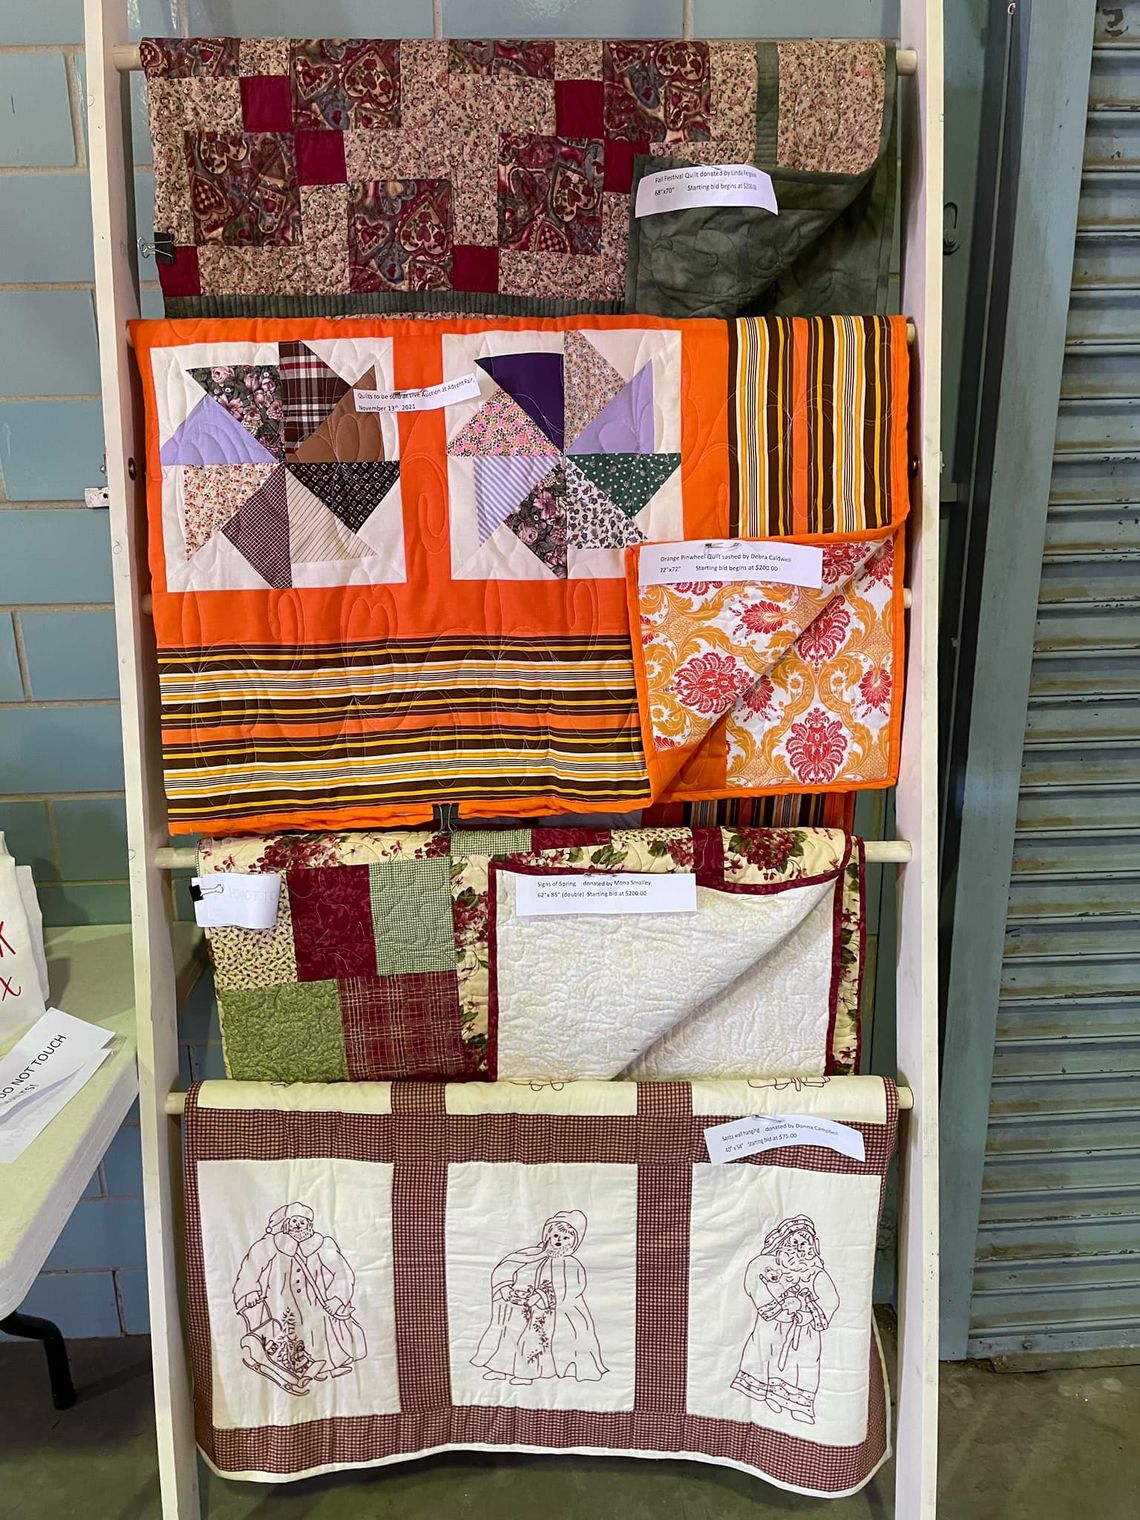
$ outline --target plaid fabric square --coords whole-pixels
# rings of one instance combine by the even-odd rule
[[[382,975],[455,971],[456,959],[450,888],[450,858],[441,856],[422,859],[404,859],[372,864],[369,869],[377,971]]]
[[[454,971],[408,975],[365,977],[342,980],[338,985],[348,1072],[350,1080],[374,1081],[404,1078],[460,1079],[469,1074],[469,1060],[461,1035],[457,979]]]
[[[335,980],[304,982],[259,988],[230,988],[221,1004],[223,1039],[228,1075],[235,1080],[336,1082],[348,1079],[340,1004]]]
[[[284,413],[283,433],[286,456],[291,457],[297,446],[320,426],[350,389],[348,382],[338,375],[305,344],[298,342],[281,342],[279,346],[279,367]]]
[[[362,865],[289,870],[286,877],[290,901],[298,979],[302,982],[332,978],[367,976],[377,971],[369,883],[369,866]]]

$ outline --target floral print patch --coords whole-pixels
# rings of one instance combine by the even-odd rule
[[[744,789],[821,789],[886,783],[897,763],[897,698],[894,688],[896,594],[894,542],[890,537],[825,546],[821,590],[777,583],[701,582],[642,586],[639,591],[640,639],[648,697],[642,723],[658,757],[685,753],[722,722],[728,752],[727,785]]]
[[[498,178],[498,215],[500,249],[565,254],[595,254],[602,238],[603,141],[503,135],[500,140],[500,160]]]
[[[300,189],[286,139],[279,133],[234,134],[212,131],[185,135],[189,198],[198,241],[267,246],[296,243],[301,235]]]
[[[706,140],[711,137],[711,89],[709,44],[690,40],[669,42],[605,42],[603,49],[603,70],[606,136],[641,143],[660,141],[672,143]]]
[[[451,183],[444,179],[410,179],[368,182],[359,186],[352,203],[349,227],[349,277],[352,291],[408,290],[421,291],[448,289],[451,278],[452,238]]]
[[[518,509],[506,518],[506,525],[526,548],[558,578],[567,577],[566,471],[559,465],[525,498]]]
[[[243,503],[265,483],[273,468],[270,464],[247,464],[208,465],[184,470],[182,474],[182,525],[187,559],[212,538],[233,516]]]
[[[293,42],[291,51],[294,130],[321,128],[343,131],[347,129],[390,129],[400,125],[400,43],[389,40],[341,41],[324,40],[305,40]]]
[[[283,428],[285,414],[281,394],[280,370],[275,366],[233,364],[191,369],[187,372],[275,458],[285,459]]]

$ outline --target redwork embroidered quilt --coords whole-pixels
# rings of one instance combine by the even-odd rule
[[[422,825],[437,803],[454,803],[466,818],[630,811],[653,804],[891,784],[896,764],[902,641],[900,525],[906,511],[907,350],[902,319],[691,321],[601,317],[483,321],[371,319],[136,323],[133,334],[146,397],[149,546],[161,687],[165,781],[173,833]],[[788,587],[746,587],[755,609],[687,607],[702,626],[665,648],[679,624],[658,628],[658,608],[627,601],[624,555],[650,541],[736,537],[788,537],[828,549],[827,595],[788,606]],[[779,764],[737,766],[739,738],[776,710],[789,735]],[[379,397],[447,382],[469,393],[437,409],[397,413],[371,409]],[[700,725],[657,724],[659,654],[681,693],[696,694]],[[830,727],[818,744],[845,763],[795,768],[794,723]],[[796,643],[763,642],[747,619],[778,602]],[[767,702],[770,662],[796,659],[795,697]],[[743,639],[738,659],[709,642]],[[652,623],[653,664],[641,633]]]
[[[691,1458],[735,1467],[801,1493],[837,1498],[863,1486],[889,1454],[888,1394],[871,1305],[876,1232],[898,1115],[894,1084],[875,1077],[730,1082],[293,1086],[218,1081],[192,1088],[183,1117],[188,1307],[197,1440],[212,1469],[226,1477],[276,1481],[465,1447]],[[860,1160],[814,1143],[791,1143],[724,1164],[710,1164],[705,1128],[752,1115],[837,1123]]]
[[[283,878],[276,923],[270,930],[208,929],[227,1072],[235,1079],[278,1081],[495,1078],[675,1077],[849,1072],[857,1062],[865,931],[861,842],[833,829],[665,828],[600,830],[537,828],[448,834],[330,834],[206,840],[199,847],[200,872],[277,873]],[[696,873],[699,911],[660,920],[639,913],[614,921],[526,919],[516,913],[515,889],[519,872]]]
[[[673,258],[658,238],[647,253],[644,282],[652,302],[633,300],[628,310],[728,315],[769,307],[751,305],[796,258],[788,237],[810,243],[833,223],[886,154],[886,132],[893,111],[893,56],[881,42],[511,40],[245,39],[218,37],[143,41],[154,161],[156,234],[171,241],[172,257],[158,265],[169,315],[330,315],[350,310],[458,310],[552,315],[621,310],[625,293],[634,171],[669,163],[761,163],[787,179],[785,216],[750,230],[749,244],[781,243],[750,286],[729,291],[719,306],[698,308],[691,254]],[[850,309],[877,310],[878,267],[889,242],[889,221],[873,240],[869,301],[839,278]],[[662,295],[679,271],[688,296],[674,312]],[[729,266],[713,234],[708,272]],[[805,179],[813,192],[806,216],[794,203]]]

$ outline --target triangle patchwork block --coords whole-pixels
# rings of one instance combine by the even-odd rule
[[[292,475],[287,473],[286,490],[288,507],[290,551],[292,562],[298,565],[323,561],[362,558],[371,551],[329,508]]]
[[[625,386],[626,380],[599,352],[584,334],[568,329],[564,338],[565,437],[567,446],[573,444],[592,421],[600,414]]]
[[[323,422],[294,448],[293,460],[305,462],[373,462],[385,460],[385,453],[380,413],[357,412],[355,404],[355,389],[376,389],[376,373],[373,367],[349,388]]]
[[[284,458],[280,401],[280,373],[275,365],[252,365],[234,364],[209,367],[193,367],[186,371],[194,381],[241,425],[276,459]]]
[[[562,451],[564,440],[564,390],[562,353],[533,352],[502,355],[478,360],[478,365],[511,397],[552,443],[557,451]]]
[[[484,544],[531,491],[551,472],[550,456],[506,455],[489,457],[476,456],[474,460],[474,476],[476,515],[479,542]]]
[[[281,466],[273,471],[262,487],[240,507],[238,511],[220,531],[235,546],[270,587],[284,590],[292,585],[288,510],[285,469]]]
[[[560,463],[550,470],[524,498],[516,510],[507,515],[506,525],[526,548],[559,579],[567,579],[567,538],[566,527],[567,483],[565,466]]]
[[[583,431],[567,452],[574,454],[653,454],[655,440],[653,371],[651,362],[643,366]]]
[[[211,539],[246,501],[263,485],[275,466],[266,463],[210,465],[185,469],[182,473],[181,522],[187,560]]]
[[[353,463],[325,462],[303,462],[295,460],[288,467],[289,474],[326,507],[353,533],[359,532],[380,503],[389,493],[399,478],[400,467],[397,461]]]
[[[680,453],[658,454],[632,454],[618,455],[603,453],[599,454],[574,454],[572,463],[630,519],[637,515],[681,465]]]
[[[645,536],[604,493],[598,486],[576,467],[574,462],[567,460],[566,467],[567,492],[567,537],[570,544],[577,549],[620,548],[644,542]]]
[[[449,454],[460,457],[496,457],[518,455],[557,457],[559,452],[523,409],[503,391],[494,393],[460,430],[449,446]]]
[[[161,448],[160,459],[163,466],[188,465],[193,466],[252,463],[276,463],[275,456],[266,449],[224,408],[212,396],[206,396],[196,407]]]
[[[284,408],[283,439],[286,458],[291,458],[297,447],[326,420],[350,389],[349,384],[305,344],[298,342],[281,342],[279,346],[279,365],[282,403]]]

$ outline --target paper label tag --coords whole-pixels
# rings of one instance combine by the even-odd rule
[[[521,875],[516,877],[516,912],[523,917],[546,915],[593,915],[687,913],[696,911],[696,875],[689,873],[648,874],[626,873],[607,875],[561,873],[541,876]]]
[[[778,208],[771,176],[755,166],[743,164],[728,164],[677,168],[644,175],[638,185],[635,203],[635,217],[640,218],[658,213],[704,206],[754,206],[778,215]]]
[[[865,1160],[864,1138],[858,1130],[831,1120],[792,1115],[744,1117],[704,1129],[710,1162],[720,1164],[781,1147],[801,1145],[820,1146],[861,1162]]]
[[[473,372],[432,386],[418,389],[386,392],[372,389],[354,389],[354,403],[357,411],[390,414],[439,409],[460,401],[478,398],[480,393],[478,376]]]
[[[52,1008],[39,1018],[0,1063],[0,1122],[30,1099],[38,1098],[90,1062],[113,1038],[112,1031],[73,1017],[60,1010]]]
[[[718,540],[653,544],[642,547],[639,560],[639,585],[651,585],[702,582],[755,581],[796,585],[821,590],[823,582],[823,550],[820,546],[762,541]]]
[[[192,878],[192,885],[202,895],[194,896],[195,921],[202,927],[237,927],[249,929],[269,929],[275,926],[281,885],[281,875],[269,873],[219,873]]]

